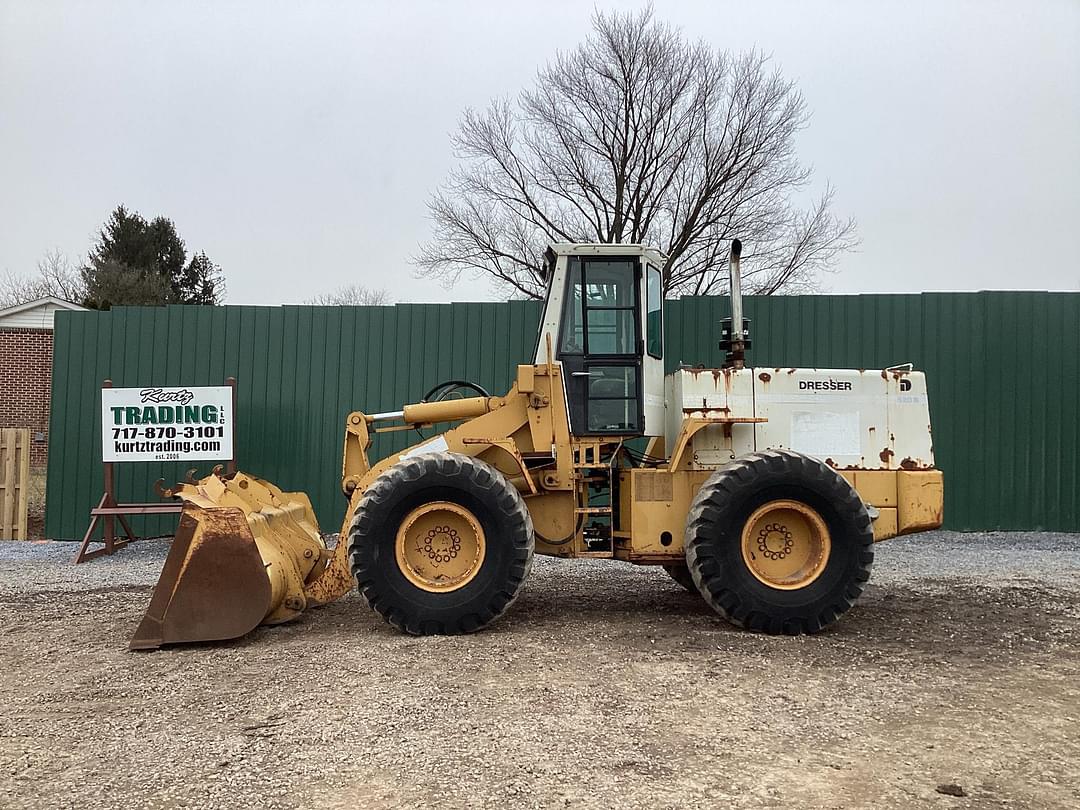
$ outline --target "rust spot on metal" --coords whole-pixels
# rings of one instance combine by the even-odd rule
[[[203,508],[188,502],[184,507],[175,537],[146,613],[129,644],[130,649],[154,649],[168,643],[223,640],[242,636],[256,627],[272,608],[272,592],[265,566],[243,512],[238,508]]]
[[[761,382],[767,383],[771,381],[771,375],[766,372],[762,372],[758,375]]]
[[[788,375],[791,375],[795,373],[797,369],[795,368],[790,368],[787,372]]]
[[[338,543],[322,571],[309,583],[305,585],[304,593],[309,607],[326,604],[336,600],[356,586],[349,568],[347,553],[348,539],[339,535]]]
[[[879,457],[883,463],[888,464],[890,459],[894,455],[894,451],[887,447],[880,452]]]
[[[881,378],[887,381],[888,377],[887,371],[883,370],[880,373]]]
[[[932,469],[931,467],[920,460],[907,457],[900,462],[900,467],[905,470],[911,470]]]
[[[733,373],[734,369],[726,368],[722,370],[725,389],[725,393],[730,396],[732,390],[733,380]]]

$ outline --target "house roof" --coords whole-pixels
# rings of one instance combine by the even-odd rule
[[[66,300],[51,296],[45,296],[45,297],[22,303],[4,309],[0,309],[0,317],[15,314],[38,307],[52,304],[54,307],[74,311],[87,311],[87,308]]]
[[[0,327],[52,329],[53,325],[53,316],[57,310],[80,311],[86,311],[86,307],[52,296],[41,298],[19,304],[0,310]]]

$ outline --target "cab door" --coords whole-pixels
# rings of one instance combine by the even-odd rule
[[[562,312],[558,357],[563,364],[572,432],[576,435],[609,435],[634,436],[643,434],[642,381],[642,342],[639,299],[641,268],[638,258],[570,256],[568,260],[566,288]]]

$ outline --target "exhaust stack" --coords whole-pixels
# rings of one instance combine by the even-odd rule
[[[742,369],[745,365],[745,351],[751,347],[750,334],[750,320],[743,317],[741,285],[740,259],[742,246],[739,239],[732,240],[729,261],[731,313],[731,318],[721,320],[721,339],[718,347],[726,352],[724,367]]]

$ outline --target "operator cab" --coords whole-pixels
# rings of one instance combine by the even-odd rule
[[[664,433],[662,253],[640,245],[559,243],[550,246],[544,257],[548,286],[535,360],[536,364],[546,363],[548,339],[555,358],[562,364],[572,434],[579,436],[658,436]]]

